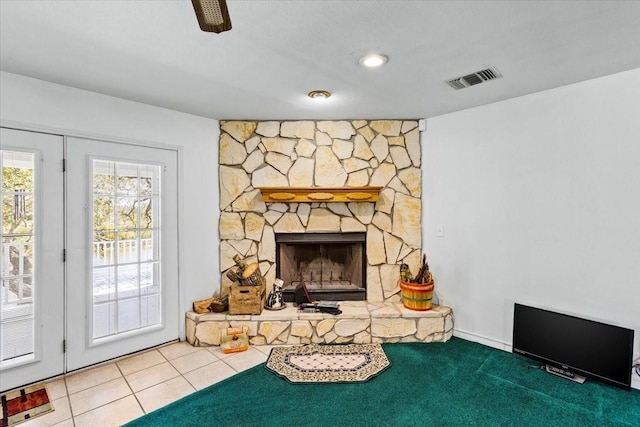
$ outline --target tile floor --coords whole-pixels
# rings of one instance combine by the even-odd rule
[[[54,406],[54,411],[21,424],[22,427],[57,426],[93,426],[118,426],[194,392],[266,361],[272,346],[253,346],[244,352],[224,354],[220,347],[193,347],[186,342],[177,342],[160,347],[47,382],[49,396]]]

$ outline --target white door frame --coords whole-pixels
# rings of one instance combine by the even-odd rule
[[[64,245],[63,182],[62,164],[63,154],[63,140],[62,136],[6,128],[2,128],[2,150],[14,149],[31,152],[35,155],[35,178],[34,183],[37,189],[34,195],[37,201],[34,212],[36,249],[35,253],[34,332],[34,354],[32,358],[21,358],[3,363],[1,377],[0,390],[6,390],[63,373],[64,367],[63,343],[64,337],[64,275],[63,252]]]
[[[183,241],[180,237],[183,227],[182,221],[183,216],[183,150],[181,146],[134,138],[124,138],[108,134],[94,133],[68,128],[62,128],[30,122],[0,119],[0,127],[12,130],[38,133],[65,138],[72,137],[137,146],[158,148],[175,151],[177,156],[177,186],[178,190],[177,211],[178,218],[177,223],[178,240],[177,244],[178,252],[178,265],[180,265],[180,257],[184,250]],[[185,340],[185,318],[181,314],[185,307],[186,293],[184,285],[184,272],[178,267],[178,299],[177,303],[179,316],[178,322],[179,340]],[[63,357],[62,368],[60,374],[69,372]],[[53,376],[48,374],[40,374],[37,380],[44,379]],[[28,378],[23,377],[20,386],[33,381]],[[6,376],[3,371],[3,379],[0,389],[6,389],[4,385]],[[66,336],[66,323],[63,329],[63,340]],[[66,301],[64,292],[60,295]],[[65,308],[59,312],[64,313]],[[62,226],[59,231],[64,231]]]
[[[178,158],[176,150],[77,138],[66,138],[67,171],[66,175],[67,201],[66,215],[67,227],[67,287],[68,291],[67,306],[67,370],[71,371],[176,339],[181,336],[180,293],[178,266],[179,261],[178,222]],[[98,158],[124,162],[161,163],[165,165],[163,175],[167,175],[163,185],[167,193],[162,204],[162,216],[166,227],[163,233],[162,255],[165,259],[163,299],[162,306],[163,320],[161,325],[121,334],[111,338],[94,341],[91,326],[92,295],[86,290],[90,280],[91,267],[90,248],[93,233],[89,230],[92,210],[90,203],[92,191],[89,162],[94,158]],[[176,270],[165,268],[174,265]]]
[[[124,138],[116,135],[82,131],[71,128],[64,128],[44,125],[36,123],[14,120],[0,119],[0,127],[35,132],[60,136],[67,138],[71,137],[137,146],[163,149],[175,151],[177,154],[177,170],[178,176],[177,180],[178,190],[178,252],[179,266],[181,254],[185,253],[183,239],[180,237],[184,229],[183,224],[184,215],[183,210],[184,187],[183,183],[184,155],[184,150],[182,146],[143,139],[135,138]],[[185,286],[184,273],[179,267],[178,271],[179,305],[182,310],[188,310],[190,306],[190,300],[188,305],[187,300]],[[180,316],[179,322],[180,340],[186,340],[185,323],[185,316]]]

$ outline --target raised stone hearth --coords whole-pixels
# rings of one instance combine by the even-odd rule
[[[453,334],[453,313],[450,307],[442,306],[435,306],[430,311],[415,311],[407,309],[400,303],[387,302],[375,303],[360,301],[348,301],[340,304],[341,314],[336,316],[322,313],[301,313],[290,303],[287,308],[277,311],[264,311],[259,315],[231,315],[224,313],[197,314],[193,312],[186,312],[186,334],[188,342],[195,346],[220,346],[221,331],[229,327],[248,326],[251,345],[288,345],[318,343],[363,343],[432,342],[447,342]]]

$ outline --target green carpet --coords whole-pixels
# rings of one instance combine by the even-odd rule
[[[538,369],[526,369],[533,362],[523,357],[453,337],[448,343],[430,343],[383,344],[392,366],[370,382],[350,384],[292,384],[275,375],[260,365],[181,399],[131,422],[127,426],[336,426],[592,426],[640,426],[640,390],[628,392],[590,380],[581,385],[546,373]]]

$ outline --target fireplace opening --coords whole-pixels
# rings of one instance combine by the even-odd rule
[[[294,301],[294,290],[302,281],[306,285],[312,300],[344,301],[349,300],[366,300],[366,233],[280,233],[275,235],[276,247],[276,276],[283,280],[284,284],[282,289],[285,301],[290,302]]]

